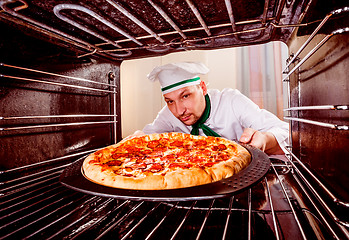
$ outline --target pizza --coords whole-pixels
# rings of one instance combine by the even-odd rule
[[[89,155],[83,162],[82,169],[84,176],[89,180],[98,184],[116,188],[139,190],[150,190],[173,189],[195,186],[214,182],[232,176],[248,166],[251,160],[251,156],[245,148],[235,142],[219,137],[212,137],[198,136],[182,133],[160,133],[140,136],[125,140],[97,151]]]

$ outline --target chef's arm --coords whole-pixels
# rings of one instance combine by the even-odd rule
[[[255,130],[251,128],[246,128],[241,136],[239,141],[243,143],[249,144],[255,147],[260,149],[266,153],[270,155],[275,154],[284,154],[284,153],[280,147],[275,137],[272,133],[268,132],[262,132]]]

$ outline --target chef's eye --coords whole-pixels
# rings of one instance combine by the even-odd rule
[[[189,97],[190,95],[191,94],[186,94],[181,97],[184,98],[184,99]]]
[[[172,104],[173,102],[173,100],[166,100],[167,105],[168,104]]]

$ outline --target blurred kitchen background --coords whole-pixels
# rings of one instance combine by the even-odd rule
[[[154,83],[147,79],[147,75],[154,67],[169,63],[187,61],[194,61],[203,62],[211,71],[207,74],[200,77],[208,84],[208,88],[219,89],[230,88],[237,89],[256,103],[260,107],[268,110],[283,120],[283,108],[287,107],[287,84],[282,82],[282,71],[285,67],[286,59],[288,55],[287,46],[281,42],[271,42],[266,44],[244,47],[239,47],[227,49],[204,51],[191,51],[169,54],[164,56],[133,60],[127,60],[122,62],[120,71],[121,87],[122,136],[125,137],[133,133],[137,130],[141,130],[147,124],[152,122],[161,108],[165,105],[158,82]]]

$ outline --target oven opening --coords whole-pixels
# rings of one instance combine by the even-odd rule
[[[287,83],[281,81],[283,77],[282,70],[286,67],[287,51],[287,46],[281,42],[274,42],[254,46],[205,51],[198,50],[180,53],[174,53],[164,56],[133,60],[122,61],[120,73],[122,124],[122,132],[123,138],[133,133],[137,130],[142,130],[145,125],[151,123],[155,118],[157,114],[166,103],[164,102],[159,83],[148,80],[147,76],[154,67],[162,65],[172,62],[202,62],[208,67],[209,71],[206,75],[200,75],[201,79],[205,81],[208,88],[222,90],[226,88],[236,89],[249,98],[261,108],[270,111],[279,118],[283,120],[284,114],[283,109],[288,107]]]

